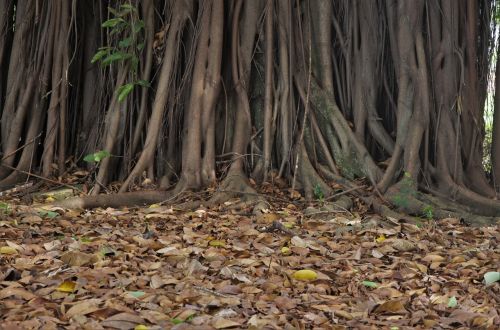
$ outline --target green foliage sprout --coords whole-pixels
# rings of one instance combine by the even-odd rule
[[[9,204],[8,203],[0,202],[0,213],[4,215],[10,215],[11,213],[11,208]]]
[[[84,157],[84,161],[90,163],[98,163],[103,159],[111,156],[111,155],[108,151],[102,150],[95,153],[89,154]]]
[[[318,184],[316,184],[313,191],[315,198],[321,202],[325,201],[324,200],[324,194],[322,189],[320,185]]]
[[[100,48],[92,58],[91,63],[101,62],[101,66],[105,67],[117,63],[128,63],[134,80],[121,86],[117,89],[117,98],[120,103],[133,91],[136,86],[150,87],[150,82],[138,79],[137,74],[140,53],[143,49],[145,44],[143,40],[144,21],[140,19],[137,8],[129,4],[122,4],[118,10],[108,7],[111,18],[102,23],[102,27],[108,29],[108,35],[111,41],[115,45],[108,45]],[[118,38],[112,38],[115,34]]]
[[[430,205],[426,205],[423,209],[423,214],[426,218],[430,220],[433,219],[434,213],[434,208]]]

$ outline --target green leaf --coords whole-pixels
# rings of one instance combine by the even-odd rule
[[[83,160],[86,162],[99,162],[103,159],[110,156],[111,155],[108,151],[102,150],[95,153],[89,154],[85,156]]]
[[[95,62],[100,60],[103,57],[109,53],[109,49],[102,49],[104,50],[99,50],[93,57],[91,60],[91,63],[95,63]]]
[[[114,15],[115,16],[119,16],[119,15],[118,11],[111,7],[108,7],[108,11]]]
[[[183,323],[184,323],[184,320],[178,319],[179,318],[174,318],[170,320],[172,321],[171,322],[176,325]]]
[[[108,28],[115,27],[119,24],[122,23],[126,23],[124,19],[117,17],[119,18],[112,18],[108,20],[101,24],[103,28]]]
[[[138,80],[136,83],[136,84],[146,88],[150,87],[150,83],[148,81],[144,80]]]
[[[10,206],[9,204],[2,202],[0,202],[0,210],[4,211],[5,212],[9,210]]]
[[[133,38],[131,37],[129,37],[119,41],[118,46],[121,48],[125,48],[129,47],[132,43],[133,42]]]
[[[85,162],[95,162],[94,155],[95,154],[90,154],[86,155],[83,159]]]
[[[362,284],[363,285],[370,288],[377,288],[378,286],[379,285],[375,282],[369,281],[363,281]]]
[[[457,300],[455,296],[453,296],[449,298],[447,306],[451,308],[455,308],[456,307],[458,303],[457,304]]]
[[[143,297],[146,293],[143,291],[130,291],[126,293],[129,293],[127,294],[135,298],[139,298]]]
[[[484,282],[487,286],[500,281],[500,272],[488,272],[484,274]]]
[[[138,57],[134,55],[133,57],[132,55],[131,62],[131,69],[133,72],[137,72],[137,68],[138,68],[139,61]]]
[[[131,55],[130,54],[118,51],[113,53],[108,56],[102,61],[102,65],[105,66],[110,64],[116,61],[125,60],[131,57]]]
[[[110,153],[108,151],[102,150],[94,154],[94,158],[96,162],[100,162],[101,160],[110,156]]]
[[[136,48],[137,48],[138,51],[142,51],[144,48],[145,44],[143,43],[138,43]]]
[[[128,24],[126,23],[122,23],[118,25],[112,29],[109,33],[111,35],[117,34],[122,32],[124,29],[124,27]]]
[[[123,14],[131,12],[137,12],[137,9],[132,5],[128,4],[124,4],[120,6],[121,12]]]
[[[143,29],[145,25],[143,20],[139,20],[136,24],[135,23],[133,27],[133,31],[134,33],[138,33]]]
[[[59,214],[57,212],[51,211],[41,210],[38,212],[41,217],[44,217],[52,219],[58,216]]]
[[[128,84],[121,86],[118,91],[118,101],[121,102],[131,93],[134,88],[135,85],[131,83],[128,83]]]

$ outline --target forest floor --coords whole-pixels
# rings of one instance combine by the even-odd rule
[[[500,283],[495,279],[500,269],[500,231],[498,226],[477,228],[463,226],[458,219],[428,220],[419,226],[373,215],[356,201],[352,211],[336,210],[324,202],[307,203],[300,198],[286,202],[284,193],[277,192],[280,198],[272,199],[268,212],[258,216],[230,210],[231,201],[216,209],[199,208],[188,213],[170,206],[154,205],[145,208],[103,209],[80,211],[24,205],[11,199],[0,203],[0,329],[215,329],[238,328],[261,329],[329,329],[479,328],[500,329]]]

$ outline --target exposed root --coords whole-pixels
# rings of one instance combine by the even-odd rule
[[[318,193],[321,193],[324,197],[332,195],[332,190],[318,174],[313,166],[310,161],[307,153],[303,144],[302,144],[300,148],[300,165],[296,167],[298,177],[303,186],[304,195],[307,200],[311,200],[319,196],[314,196]]]
[[[417,192],[413,193],[406,191],[402,184],[398,183],[390,188],[385,195],[390,202],[397,208],[397,211],[410,215],[430,219],[457,218],[468,224],[478,226],[491,225],[500,224],[500,217],[490,216],[482,216],[473,213],[473,210],[465,205],[459,205],[450,201]]]
[[[173,196],[172,192],[160,191],[139,191],[133,192],[115,194],[103,195],[103,194],[92,196],[77,197],[71,198],[55,203],[54,206],[70,209],[82,209],[102,207],[110,207],[115,208],[122,207],[143,206],[161,202],[170,198]]]
[[[240,198],[239,202],[231,206],[232,209],[239,209],[237,210],[247,209],[253,207],[252,214],[259,214],[264,209],[269,208],[269,205],[265,199],[261,194],[258,194],[256,190],[250,186],[246,177],[243,173],[231,173],[231,171],[221,184],[220,188],[216,193],[207,203],[209,206],[220,205],[234,198]]]

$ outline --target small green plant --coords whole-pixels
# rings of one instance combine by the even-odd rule
[[[8,203],[0,202],[0,213],[4,215],[9,215],[11,212],[11,208],[9,204]]]
[[[119,102],[123,101],[133,91],[136,86],[149,87],[150,85],[148,81],[137,79],[137,73],[139,62],[139,53],[143,50],[145,43],[140,39],[143,39],[144,21],[139,18],[139,14],[137,8],[129,4],[122,4],[118,10],[108,7],[108,10],[113,17],[102,23],[102,27],[108,29],[108,35],[111,40],[119,40],[112,42],[116,45],[108,45],[100,48],[92,58],[91,63],[95,63],[99,61],[103,67],[116,63],[126,63],[130,65],[129,67],[133,77],[133,81],[120,86],[117,90],[117,97]],[[118,38],[111,38],[118,35]]]
[[[320,185],[318,184],[317,183],[314,187],[314,191],[313,192],[316,199],[322,203],[324,200],[324,194],[322,189]]]
[[[38,211],[39,216],[43,218],[47,218],[52,219],[57,217],[58,215],[59,217],[59,213],[52,211],[48,210],[44,210],[42,209]]]
[[[98,163],[103,159],[111,156],[111,155],[108,151],[102,150],[95,153],[89,154],[85,156],[83,160],[88,163]]]
[[[433,215],[434,209],[431,205],[426,205],[423,209],[423,214],[426,218],[430,220],[433,219]]]
[[[170,320],[172,323],[176,325],[189,322],[193,320],[195,316],[195,314],[191,314],[193,315],[189,315],[185,320],[183,320],[179,318],[174,318]]]

